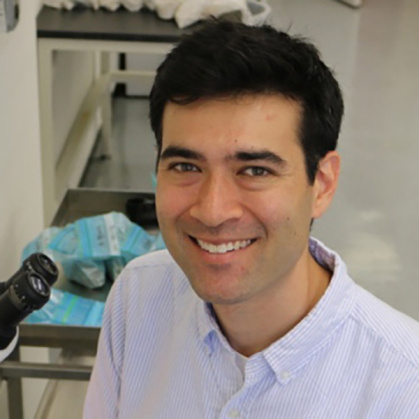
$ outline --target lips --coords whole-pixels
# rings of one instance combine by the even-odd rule
[[[247,248],[249,246],[257,239],[236,240],[232,241],[227,241],[216,244],[199,239],[193,238],[195,237],[190,236],[193,241],[203,250],[209,253],[214,254],[223,254]]]

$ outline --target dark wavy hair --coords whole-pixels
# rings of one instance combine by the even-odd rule
[[[291,36],[268,25],[253,27],[238,23],[214,19],[203,23],[201,27],[191,34],[182,37],[181,41],[169,54],[159,67],[150,96],[150,122],[156,138],[159,158],[162,146],[162,123],[165,106],[169,101],[181,105],[192,103],[202,98],[234,97],[250,94],[277,94],[300,103],[302,111],[299,139],[304,152],[307,175],[310,185],[314,182],[319,162],[329,151],[336,149],[344,108],[341,90],[331,70],[324,64],[316,47],[303,38]]]

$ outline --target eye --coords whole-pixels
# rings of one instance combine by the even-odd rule
[[[268,169],[263,167],[256,166],[252,166],[245,169],[241,172],[242,174],[253,177],[265,177],[273,173]]]
[[[171,164],[170,169],[180,173],[187,172],[198,172],[199,170],[196,166],[190,163],[176,163],[172,165]]]

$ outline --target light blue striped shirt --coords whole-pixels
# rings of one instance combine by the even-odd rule
[[[312,311],[292,331],[263,351],[252,356],[246,361],[244,378],[237,365],[234,351],[220,331],[208,307],[192,290],[186,277],[167,251],[153,253],[132,261],[114,285],[107,303],[97,357],[85,404],[84,419],[120,418],[125,419],[251,419],[314,419],[377,418],[406,419],[419,418],[419,324],[379,300],[351,280],[340,257],[315,240],[310,240],[310,250],[317,261],[334,272],[327,291]]]

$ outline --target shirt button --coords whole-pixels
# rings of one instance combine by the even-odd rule
[[[229,417],[232,419],[236,419],[240,417],[240,412],[237,410],[231,410],[229,413]]]
[[[285,381],[286,380],[289,378],[290,378],[290,373],[287,371],[282,371],[281,374],[281,379]]]

